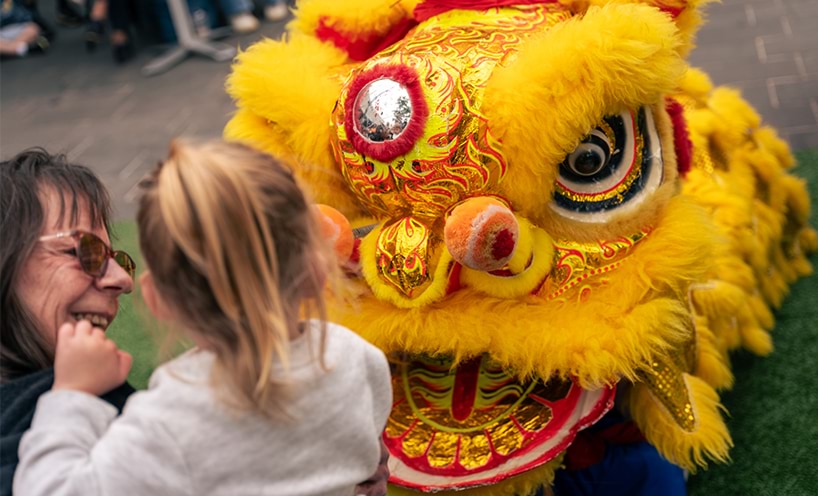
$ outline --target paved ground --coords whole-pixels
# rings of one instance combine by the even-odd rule
[[[795,149],[818,148],[818,0],[722,0],[722,4],[709,5],[709,20],[698,36],[698,48],[691,57],[693,62],[708,71],[715,82],[740,88],[745,97],[754,105],[766,121],[774,125]]]
[[[120,68],[114,65],[106,48],[90,55],[84,52],[81,30],[61,30],[57,42],[45,56],[7,62],[0,65],[0,154],[4,159],[29,146],[41,145],[52,151],[60,150],[97,171],[111,190],[119,218],[133,218],[136,182],[164,155],[169,138],[175,136],[218,137],[234,107],[222,88],[230,65],[193,57],[168,73],[152,78],[142,77],[139,68],[159,52],[154,48],[142,50],[136,61]],[[796,149],[818,148],[818,28],[818,0],[725,0],[709,7],[710,21],[699,34],[699,46],[691,60],[709,72],[716,83],[738,86],[768,121],[777,127]],[[284,23],[265,23],[259,34],[227,40],[245,47],[262,36],[279,37],[283,29]]]

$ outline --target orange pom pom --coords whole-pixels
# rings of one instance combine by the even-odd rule
[[[318,216],[320,230],[323,237],[332,243],[334,252],[342,263],[347,262],[350,258],[352,254],[354,245],[354,237],[350,223],[342,213],[332,207],[318,203],[317,208],[321,215]]]
[[[490,271],[503,268],[512,257],[519,237],[519,225],[512,211],[498,200],[491,197],[476,197],[467,200],[453,209],[447,219],[444,233],[446,245],[455,260],[462,264],[475,270]]]

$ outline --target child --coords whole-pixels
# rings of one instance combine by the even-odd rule
[[[20,444],[20,461],[14,482],[15,493],[28,495],[159,494],[190,495],[354,495],[355,485],[374,473],[379,464],[380,439],[392,401],[388,364],[382,353],[349,330],[322,320],[304,320],[310,315],[324,316],[322,293],[329,271],[324,244],[317,233],[313,211],[290,171],[273,158],[239,144],[216,142],[195,146],[174,141],[168,158],[147,181],[137,217],[141,247],[147,269],[141,278],[143,298],[152,313],[180,330],[198,346],[154,371],[148,390],[131,396],[121,416],[115,420],[115,409],[95,396],[124,382],[130,367],[130,358],[87,321],[59,328],[53,390],[41,397],[32,425]]]

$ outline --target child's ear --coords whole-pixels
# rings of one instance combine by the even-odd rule
[[[152,314],[158,319],[163,320],[173,320],[173,314],[157,292],[152,274],[149,270],[143,272],[140,277],[140,283],[142,298]]]
[[[308,262],[309,268],[313,275],[315,283],[315,288],[304,288],[311,292],[315,289],[320,293],[326,284],[328,277],[329,268],[328,263],[339,263],[335,260],[330,261],[327,254],[321,250],[315,250],[310,258]],[[306,294],[307,297],[314,297],[319,295],[311,294]]]

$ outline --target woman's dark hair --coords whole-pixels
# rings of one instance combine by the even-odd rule
[[[42,201],[43,188],[50,188],[59,193],[61,199],[59,217],[62,222],[67,214],[72,224],[77,222],[82,207],[87,204],[94,228],[104,226],[108,231],[111,212],[110,198],[103,184],[91,170],[83,166],[69,163],[64,155],[52,155],[41,148],[30,148],[8,160],[0,162],[0,254],[0,381],[4,382],[53,365],[53,350],[48,349],[37,326],[35,317],[24,307],[14,289],[24,263],[32,252],[42,231],[45,214]]]

